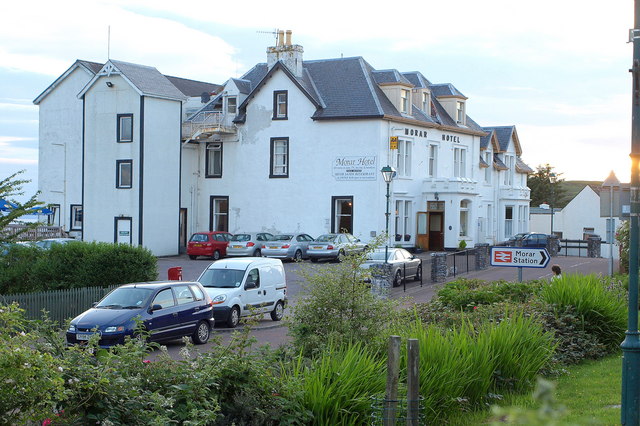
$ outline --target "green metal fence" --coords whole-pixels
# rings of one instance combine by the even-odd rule
[[[91,307],[93,303],[98,301],[110,291],[120,285],[113,285],[109,287],[92,287],[50,291],[33,293],[29,293],[6,295],[0,295],[0,303],[5,304],[9,304],[13,302],[17,302],[21,308],[25,310],[25,317],[31,319],[41,319],[43,314],[43,310],[47,311],[50,319],[64,327],[65,321],[78,315]]]

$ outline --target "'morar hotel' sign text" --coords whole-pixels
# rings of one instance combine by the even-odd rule
[[[378,172],[377,167],[377,161],[376,156],[344,156],[340,157],[336,157],[332,166],[332,174],[336,180],[376,180]]]

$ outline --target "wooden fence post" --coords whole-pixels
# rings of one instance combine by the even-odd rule
[[[385,398],[385,402],[383,406],[383,426],[392,426],[396,424],[396,418],[398,398],[399,367],[400,361],[400,336],[393,335],[389,338],[386,387]]]
[[[408,339],[407,364],[407,423],[405,424],[412,426],[418,426],[419,424],[420,407],[419,400],[419,343],[417,339]]]

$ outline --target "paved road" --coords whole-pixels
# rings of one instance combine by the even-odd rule
[[[523,268],[523,280],[550,279],[552,275],[551,265],[558,264],[562,269],[563,274],[577,273],[588,274],[592,273],[606,275],[608,270],[608,259],[600,258],[561,257],[554,257],[546,268]],[[252,335],[256,337],[258,345],[268,344],[272,347],[276,347],[290,341],[286,327],[283,322],[273,322],[267,314],[256,322]],[[210,264],[211,260],[191,260],[185,255],[172,257],[160,258],[158,262],[159,277],[165,280],[167,268],[180,265],[183,269],[183,280],[195,280],[206,267]],[[409,281],[407,285],[392,289],[391,297],[409,297],[409,303],[417,303],[429,301],[443,284],[424,282],[421,286],[419,282]],[[313,264],[307,261],[299,264],[289,262],[285,263],[288,286],[288,293],[291,303],[295,303],[298,298],[303,296],[304,291],[302,287],[303,281],[301,274],[302,268],[309,268],[313,271],[326,267],[323,263]],[[518,280],[518,268],[504,267],[489,267],[488,269],[457,276],[461,278],[474,278],[490,281],[502,280],[513,281]],[[222,344],[228,343],[236,331],[216,326],[214,333],[221,336]],[[183,345],[180,341],[167,343],[167,348],[172,357],[177,358]],[[213,343],[196,347],[197,351],[206,351]],[[428,253],[417,255],[424,259],[428,258]],[[425,276],[430,275],[425,269]],[[450,277],[448,281],[456,278]]]

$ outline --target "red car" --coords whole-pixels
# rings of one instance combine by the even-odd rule
[[[192,235],[187,245],[187,253],[190,259],[194,260],[199,256],[205,256],[210,257],[215,260],[217,260],[226,255],[228,243],[233,234],[222,231],[214,231],[210,232],[199,232]]]

